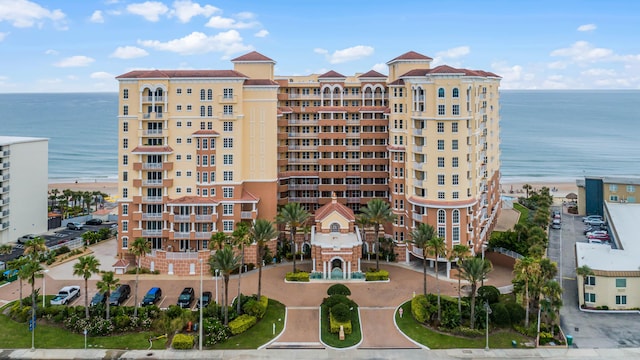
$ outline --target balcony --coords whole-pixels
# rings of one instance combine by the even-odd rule
[[[206,215],[195,215],[195,221],[198,222],[213,222],[213,216],[210,214]]]
[[[412,214],[412,219],[416,221],[423,222],[423,214],[415,213]]]
[[[165,97],[163,96],[142,96],[141,98],[141,102],[163,102],[165,101]]]
[[[210,239],[212,234],[211,232],[195,232],[195,238],[198,239]]]
[[[162,203],[163,199],[162,196],[146,196],[148,197],[143,197],[142,200],[143,203]]]
[[[0,153],[0,157],[5,157],[10,156],[11,152],[10,150],[5,150],[1,152]]]
[[[145,179],[147,180],[142,180],[142,185],[145,186],[161,186],[163,182],[163,180],[161,179]]]
[[[159,119],[163,118],[163,114],[161,113],[144,113],[143,115],[143,119],[149,119],[153,118],[155,119]]]
[[[189,239],[191,233],[189,232],[177,232],[177,231],[173,233],[173,238],[176,239]]]
[[[147,229],[142,231],[142,235],[146,237],[161,237],[162,235],[162,230],[160,229]]]
[[[10,191],[10,186],[4,186],[6,187],[1,187],[0,190],[0,194],[7,193]]]
[[[413,135],[418,136],[422,136],[423,134],[423,129],[414,129],[413,131]]]
[[[4,218],[9,216],[10,212],[10,210],[5,210],[0,213],[0,218]]]
[[[413,152],[418,153],[422,153],[423,150],[423,146],[421,145],[415,145],[417,146],[413,146]]]
[[[10,178],[10,174],[5,174],[7,175],[0,175],[0,181],[8,181]]]
[[[2,164],[2,168],[5,169],[9,168],[10,166],[10,162],[5,162],[3,163]]]
[[[190,220],[190,215],[174,215],[174,222],[189,222]]]
[[[162,136],[163,132],[163,129],[146,129],[148,130],[143,130],[143,136]]]
[[[143,213],[142,215],[142,219],[145,220],[155,220],[162,219],[162,213]]]
[[[241,219],[256,219],[257,217],[257,211],[242,211],[241,214]]]
[[[232,95],[223,95],[219,97],[219,103],[229,104],[230,103],[236,103],[238,98]]]

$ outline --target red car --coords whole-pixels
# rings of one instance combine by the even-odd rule
[[[595,233],[597,234],[593,234],[588,237],[590,239],[598,239],[604,241],[610,241],[610,237],[608,234],[604,233]]]

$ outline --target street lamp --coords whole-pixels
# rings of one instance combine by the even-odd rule
[[[203,339],[202,340],[203,334],[203,259],[199,259],[200,265],[200,289],[199,312],[199,350],[202,351]]]
[[[45,269],[44,271],[43,269],[43,291],[42,295],[43,299],[42,298],[42,303],[43,311],[45,307],[46,289],[46,273],[50,272],[49,271],[49,269]]]
[[[488,351],[489,349],[489,341],[488,328],[489,316],[492,312],[488,302],[485,302],[484,304],[484,308],[486,312],[486,322],[485,326],[486,330],[486,342],[485,351]]]

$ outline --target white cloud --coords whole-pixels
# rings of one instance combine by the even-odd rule
[[[59,67],[82,67],[87,66],[95,61],[94,59],[86,56],[73,56],[64,59],[56,63],[54,63],[54,66]]]
[[[188,23],[193,17],[198,16],[203,16],[208,17],[212,15],[221,11],[220,9],[214,6],[210,5],[206,5],[202,6],[189,0],[180,0],[173,3],[173,8],[174,8],[171,12],[171,16],[176,16],[180,22],[184,23]]]
[[[577,29],[577,31],[584,32],[588,32],[593,31],[597,29],[597,26],[594,24],[583,24],[585,25],[580,25]]]
[[[0,41],[3,41],[9,34],[8,32],[0,32]]]
[[[149,55],[147,51],[138,47],[132,46],[125,46],[123,47],[118,47],[110,56],[110,57],[122,59],[130,59],[143,57]]]
[[[128,5],[126,9],[129,13],[141,16],[147,20],[153,22],[159,21],[160,16],[165,14],[169,12],[169,8],[161,2],[147,1],[143,3],[137,3]]]
[[[502,78],[501,83],[501,88],[506,89],[526,89],[537,88],[533,82],[536,77],[533,72],[527,72],[522,65],[509,65],[504,62],[495,62],[491,64],[492,71]]]
[[[94,11],[90,18],[90,21],[94,23],[104,23],[104,18],[102,12],[103,11],[97,10],[95,11]]]
[[[263,38],[269,35],[269,32],[267,30],[263,29],[254,34],[255,37]]]
[[[114,75],[107,72],[95,72],[90,74],[90,78],[95,79],[114,79],[115,77]]]
[[[550,55],[553,56],[566,57],[577,63],[594,62],[611,59],[613,52],[611,49],[593,47],[591,44],[585,41],[578,41],[567,48],[563,48],[552,51]]]
[[[356,46],[340,50],[336,50],[333,54],[329,55],[329,53],[326,49],[316,48],[313,50],[314,52],[325,56],[329,62],[329,63],[334,64],[342,63],[357,60],[372,55],[374,51],[373,47],[361,45]]]
[[[613,77],[617,76],[617,75],[616,71],[612,69],[593,68],[581,72],[581,75],[586,76],[598,77],[600,76]]]
[[[239,19],[244,20],[248,20],[253,19],[256,17],[254,13],[250,12],[241,12],[235,15]]]
[[[388,71],[388,66],[384,63],[377,63],[371,68],[374,70],[383,74],[386,74]]]
[[[60,53],[57,50],[49,49],[45,51],[45,54],[48,55],[57,55]]]
[[[35,25],[42,26],[45,19],[52,20],[57,25],[61,25],[60,23],[65,19],[65,15],[62,11],[58,9],[51,11],[33,2],[26,0],[0,0],[0,22],[6,21],[11,23],[14,27],[22,28],[31,27]]]
[[[470,52],[470,46],[461,46],[457,47],[438,52],[436,54],[433,59],[432,64],[434,66],[440,65],[446,63],[446,59],[458,59],[469,54]],[[454,64],[448,64],[457,67],[458,63]]]
[[[202,54],[212,52],[220,52],[226,55],[253,50],[251,46],[243,44],[243,40],[239,33],[235,30],[231,30],[226,32],[222,32],[214,36],[209,36],[200,32],[194,32],[182,38],[172,40],[165,42],[161,42],[157,40],[139,40],[138,43],[143,46],[163,51],[168,51],[178,53],[184,55]]]
[[[254,28],[260,25],[260,23],[255,21],[246,22],[242,21],[238,21],[234,19],[230,18],[226,18],[219,16],[215,16],[210,18],[208,22],[204,26],[213,28],[222,29],[241,29]]]
[[[562,61],[556,61],[548,64],[547,67],[550,69],[555,69],[559,70],[567,68],[567,63]]]

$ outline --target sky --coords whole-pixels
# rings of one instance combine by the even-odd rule
[[[433,58],[432,66],[444,64],[459,68],[490,71],[502,77],[500,89],[640,89],[640,0],[460,0],[456,1],[412,0],[387,1],[371,0],[238,0],[228,1],[190,0],[163,1],[94,0],[0,0],[0,93],[49,92],[115,92],[119,88],[115,76],[138,69],[233,69],[231,59],[255,50],[276,61],[275,75],[306,75],[334,70],[344,75],[363,73],[372,69],[388,74],[386,62],[408,51],[415,51]]]

